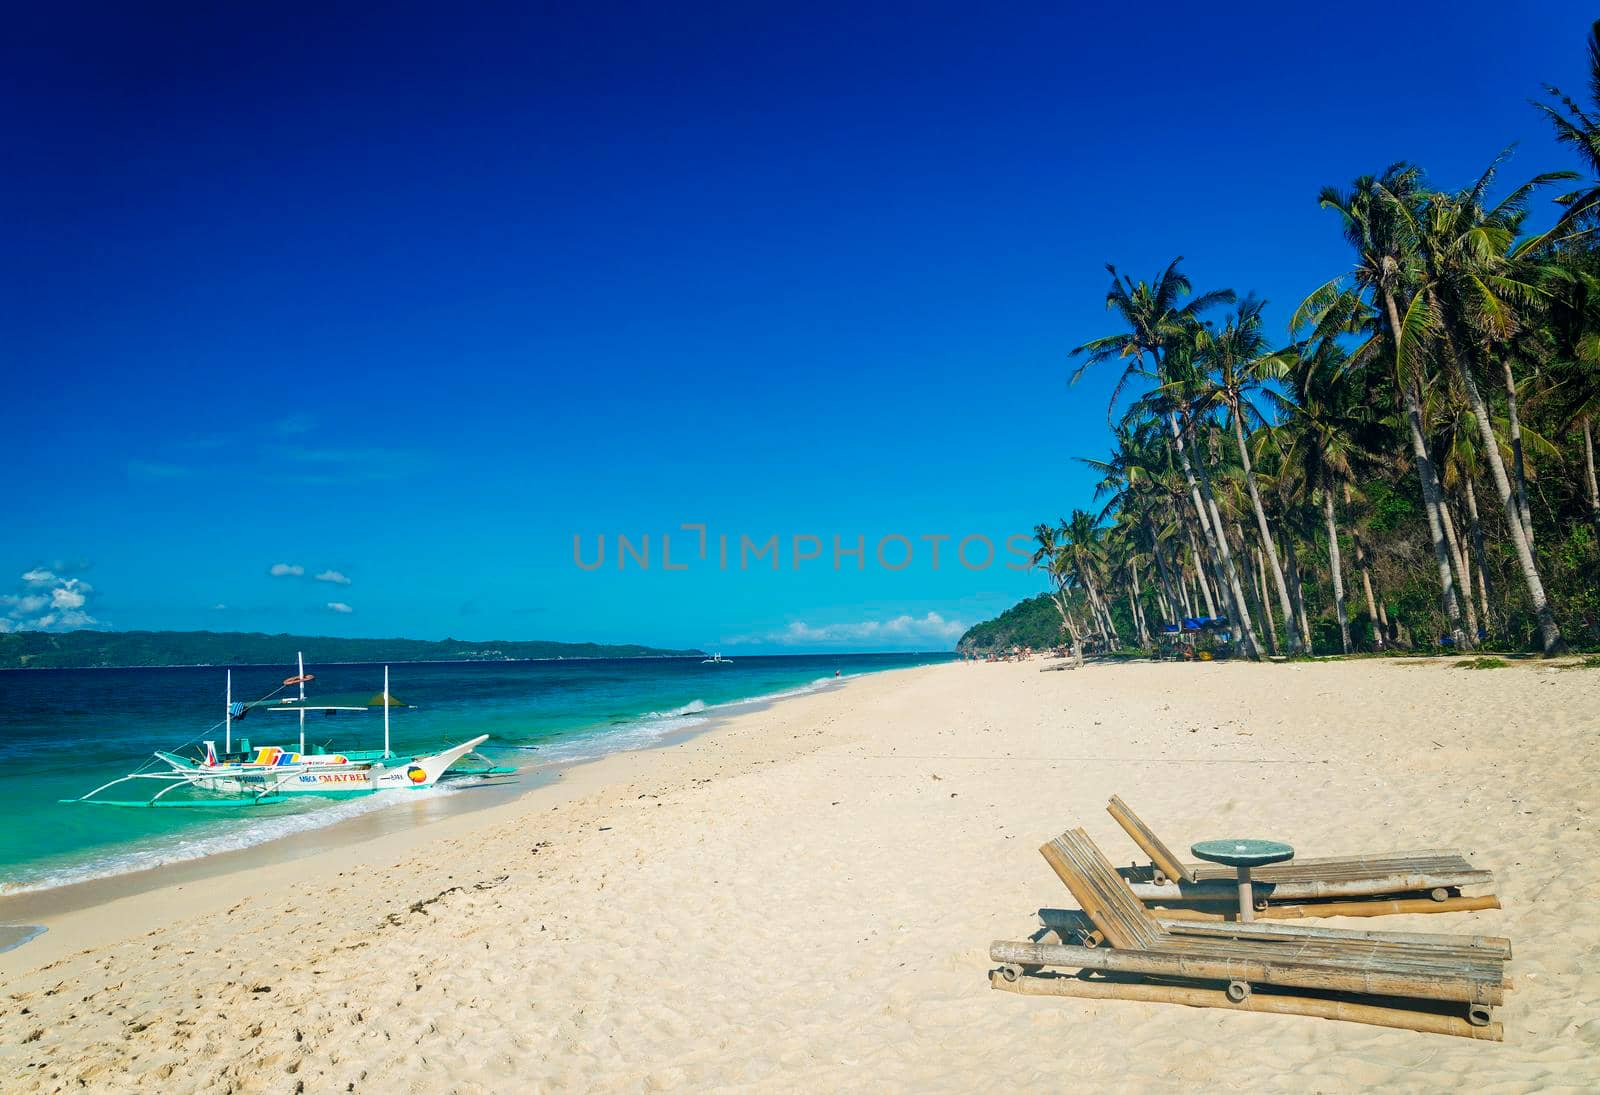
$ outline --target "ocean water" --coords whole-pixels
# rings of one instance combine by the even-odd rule
[[[208,737],[221,743],[226,671],[212,666],[148,669],[49,670],[0,672],[0,893],[48,888],[246,847],[417,798],[462,793],[445,787],[341,800],[320,799],[240,809],[124,809],[61,803],[141,766],[155,749],[177,752]],[[726,665],[705,665],[698,659],[631,659],[545,662],[409,663],[390,666],[391,693],[412,707],[392,713],[392,746],[400,752],[459,742],[486,732],[485,756],[533,775],[543,768],[645,746],[708,721],[723,706],[830,687],[837,678],[947,660],[953,655],[885,655],[739,657]],[[329,750],[382,747],[382,711],[307,718],[307,747],[327,742]],[[308,697],[369,696],[382,690],[381,665],[314,665]],[[297,745],[298,719],[257,710],[233,725],[235,738],[248,737],[254,745]],[[234,667],[233,698],[249,702],[275,691],[293,666]],[[144,798],[148,792],[112,796]]]

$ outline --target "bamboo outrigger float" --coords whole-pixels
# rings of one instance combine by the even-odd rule
[[[1002,965],[991,973],[992,987],[1023,994],[1125,999],[1320,1017],[1495,1041],[1504,1035],[1491,1013],[1511,986],[1503,970],[1512,953],[1510,942],[1500,937],[1353,931],[1271,923],[1215,924],[1152,916],[1082,829],[1066,833],[1039,849],[1082,907],[1081,923],[1058,909],[1043,912],[1044,933],[1060,941],[995,941],[989,955]],[[1046,966],[1078,969],[1077,976],[1046,973]]]
[[[1501,908],[1496,895],[1463,896],[1463,887],[1493,886],[1493,872],[1475,868],[1456,851],[1393,852],[1378,856],[1298,858],[1286,863],[1253,869],[1255,916],[1270,919],[1472,911]],[[1225,911],[1183,906],[1231,905],[1235,894],[1234,869],[1210,864],[1187,864],[1177,858],[1155,832],[1117,796],[1112,796],[1106,810],[1151,860],[1151,867],[1121,870],[1139,899],[1157,907],[1175,906],[1166,915],[1196,920],[1226,920]]]
[[[157,750],[145,767],[104,784],[67,803],[136,808],[206,808],[264,806],[314,797],[347,798],[395,790],[418,790],[465,777],[487,778],[514,775],[516,769],[496,765],[476,752],[488,734],[432,753],[396,753],[391,748],[390,711],[401,704],[389,692],[389,671],[385,666],[383,692],[366,704],[316,703],[307,699],[304,685],[316,678],[305,672],[302,656],[298,672],[265,698],[249,704],[233,702],[230,670],[227,681],[223,748],[219,751],[214,740],[203,741],[204,750],[192,756]],[[382,750],[306,751],[306,717],[308,713],[368,712],[373,705],[383,707],[383,746]],[[240,751],[233,750],[232,724],[254,709],[298,713],[299,749],[272,746],[251,750],[248,739],[241,739]],[[105,793],[120,787],[156,788],[143,799],[112,798]],[[298,687],[298,695],[272,701],[286,687]]]

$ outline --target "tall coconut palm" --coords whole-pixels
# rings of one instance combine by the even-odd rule
[[[1593,252],[1564,248],[1544,272],[1551,285],[1551,307],[1542,328],[1550,343],[1555,373],[1550,402],[1556,413],[1556,424],[1562,432],[1576,431],[1580,437],[1583,489],[1598,546],[1600,542],[1600,485],[1596,472],[1595,422],[1600,419],[1600,257]]]
[[[1219,330],[1206,326],[1198,334],[1199,358],[1206,372],[1195,409],[1198,413],[1218,405],[1230,422],[1252,511],[1277,592],[1284,619],[1289,622],[1289,644],[1292,653],[1300,650],[1298,629],[1293,627],[1294,611],[1276,545],[1264,507],[1245,435],[1267,421],[1255,403],[1264,381],[1285,376],[1288,359],[1270,349],[1261,315],[1265,302],[1251,296],[1241,302]]]
[[[1279,397],[1289,412],[1279,430],[1287,467],[1296,470],[1305,499],[1320,502],[1328,543],[1330,576],[1343,652],[1352,650],[1337,517],[1338,501],[1347,491],[1354,493],[1357,473],[1367,457],[1361,440],[1371,418],[1358,376],[1342,368],[1344,358],[1335,345],[1325,344],[1319,352],[1301,360],[1295,369],[1293,398]]]
[[[1427,441],[1419,360],[1401,354],[1407,322],[1418,327],[1426,316],[1411,309],[1421,295],[1413,291],[1420,273],[1413,219],[1394,207],[1395,202],[1415,201],[1420,189],[1420,168],[1400,162],[1389,167],[1381,177],[1360,176],[1348,192],[1325,186],[1319,200],[1322,207],[1340,214],[1346,240],[1357,255],[1352,277],[1359,291],[1370,294],[1375,309],[1387,322],[1395,393],[1405,420],[1426,513],[1446,620],[1460,645],[1469,646],[1452,572],[1441,507],[1443,494]],[[1320,287],[1301,306],[1300,313],[1320,318],[1343,297],[1343,276]],[[1401,302],[1408,297],[1406,319],[1402,321]]]
[[[1495,164],[1471,187],[1456,194],[1432,193],[1419,205],[1412,195],[1401,196],[1379,187],[1385,204],[1409,225],[1417,242],[1421,277],[1401,334],[1398,355],[1402,361],[1419,362],[1432,346],[1465,396],[1479,430],[1494,485],[1508,516],[1508,538],[1514,548],[1540,631],[1541,644],[1546,654],[1562,652],[1566,646],[1550,605],[1516,497],[1493,428],[1493,420],[1477,379],[1491,351],[1509,340],[1521,321],[1521,308],[1534,306],[1542,292],[1518,270],[1515,234],[1527,196],[1554,176],[1540,176],[1521,186],[1495,207],[1485,207],[1484,196],[1494,176]]]
[[[1035,548],[1031,558],[1032,564],[1046,573],[1052,584],[1051,598],[1062,620],[1062,627],[1069,633],[1075,654],[1082,656],[1082,634],[1072,607],[1070,588],[1072,584],[1072,561],[1060,542],[1055,527],[1046,523],[1035,525]]]
[[[1235,300],[1233,290],[1215,290],[1183,302],[1193,289],[1189,279],[1178,269],[1181,258],[1175,259],[1153,283],[1135,283],[1108,264],[1112,282],[1106,296],[1107,309],[1117,313],[1126,329],[1088,342],[1072,351],[1087,358],[1071,377],[1075,383],[1089,366],[1116,361],[1124,364],[1108,405],[1108,420],[1128,383],[1138,375],[1153,376],[1158,383],[1168,383],[1173,354],[1192,344],[1193,332],[1203,311]],[[1233,600],[1236,618],[1244,634],[1247,655],[1258,659],[1259,650],[1226,534],[1218,527],[1203,468],[1198,477],[1185,445],[1186,429],[1178,406],[1169,407],[1165,416],[1209,551],[1221,562]]]

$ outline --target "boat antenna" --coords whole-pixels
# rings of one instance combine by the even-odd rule
[[[391,700],[389,692],[389,668],[386,664],[384,671],[384,687],[383,692],[384,714],[384,756],[386,760],[390,757],[390,712]]]
[[[305,694],[303,652],[297,652],[297,662],[299,685],[299,696],[300,702],[298,715],[299,719],[299,751],[302,757],[305,753],[305,708],[304,704]]]
[[[225,754],[231,753],[231,733],[232,711],[231,688],[231,668],[227,672],[227,679],[225,705],[225,716],[224,720],[225,730]]]

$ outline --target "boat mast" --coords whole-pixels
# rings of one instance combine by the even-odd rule
[[[224,755],[231,753],[231,724],[232,720],[231,679],[231,668],[227,673],[227,680],[225,704],[225,742]]]
[[[386,760],[390,757],[390,709],[391,701],[389,691],[389,668],[386,664],[384,671],[384,687],[383,692],[384,714],[384,756]]]
[[[297,652],[297,661],[298,669],[300,706],[299,713],[299,752],[303,757],[305,753],[305,709],[304,704],[305,694],[303,652]]]

